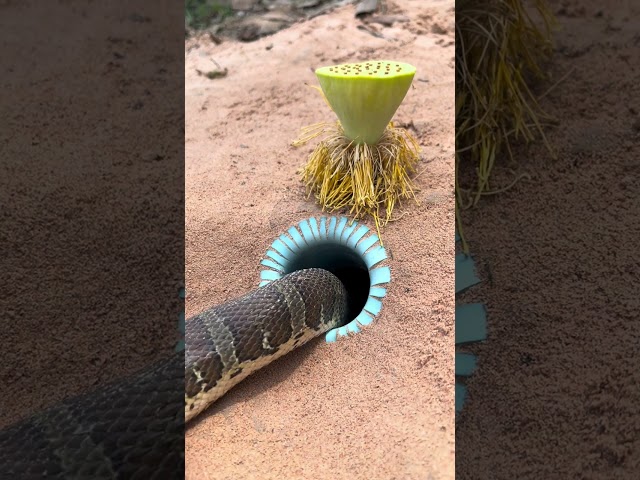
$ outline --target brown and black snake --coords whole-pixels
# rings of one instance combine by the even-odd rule
[[[338,278],[326,270],[308,269],[291,273],[248,294],[210,309],[187,320],[185,331],[185,351],[142,370],[137,374],[82,396],[72,398],[24,421],[0,431],[0,477],[15,479],[113,479],[149,479],[182,478],[184,470],[184,425],[247,376],[317,336],[345,322],[347,314],[347,292]],[[184,374],[184,392],[176,388]],[[184,411],[178,406],[184,393]]]

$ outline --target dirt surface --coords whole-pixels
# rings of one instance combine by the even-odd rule
[[[0,336],[5,347],[0,368],[0,429],[50,406],[139,370],[173,351],[177,339],[177,322],[182,306],[177,294],[183,282],[182,185],[182,133],[175,125],[181,126],[183,110],[174,93],[182,89],[181,78],[174,73],[181,65],[181,44],[170,41],[181,36],[174,20],[181,10],[170,0],[159,2],[111,2],[71,5],[67,2],[0,2],[0,28],[3,40],[2,112],[0,195],[0,245],[3,263],[0,278],[0,311],[6,326]],[[153,37],[155,48],[146,48]]]
[[[550,67],[552,79],[541,91],[567,75],[542,101],[542,107],[560,120],[559,126],[549,131],[548,138],[558,157],[554,160],[541,144],[515,151],[520,164],[508,166],[532,176],[506,193],[485,199],[477,210],[464,213],[467,235],[484,283],[472,289],[463,300],[485,302],[488,312],[489,341],[472,349],[479,355],[479,369],[468,381],[469,397],[456,428],[456,477],[461,479],[568,478],[610,479],[637,478],[640,461],[639,411],[640,395],[637,356],[640,339],[637,290],[640,268],[636,250],[640,225],[637,197],[640,189],[638,159],[640,151],[639,14],[638,2],[620,2],[615,12],[594,1],[555,1],[550,3],[559,20],[555,51]],[[496,168],[496,186],[505,185],[513,178],[506,168]]]
[[[245,293],[257,287],[262,256],[274,238],[298,221],[322,213],[312,200],[308,200],[297,173],[314,144],[296,149],[289,145],[304,125],[335,118],[316,91],[305,84],[317,85],[313,70],[323,65],[372,59],[391,59],[408,62],[418,67],[414,85],[394,119],[412,129],[423,149],[418,180],[420,205],[407,204],[403,214],[383,232],[393,278],[379,320],[357,336],[331,344],[317,340],[260,371],[230,392],[186,431],[186,477],[190,479],[284,478],[345,479],[454,479],[454,385],[452,376],[454,356],[454,139],[453,1],[414,0],[397,7],[386,2],[390,11],[409,18],[390,27],[376,25],[361,29],[352,6],[343,7],[252,43],[224,42],[217,45],[206,36],[186,41],[186,244],[187,318],[211,306]],[[197,73],[217,68],[215,61],[228,75],[213,79]]]

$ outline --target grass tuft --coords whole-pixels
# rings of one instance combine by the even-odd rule
[[[375,145],[358,144],[346,137],[340,122],[335,123],[320,123],[303,128],[299,139],[293,142],[294,146],[302,145],[317,137],[322,137],[301,172],[309,197],[313,194],[324,211],[331,212],[342,209],[349,209],[349,213],[357,219],[369,215],[373,218],[380,238],[381,229],[391,220],[394,207],[403,199],[415,198],[415,187],[410,176],[415,172],[419,157],[419,144],[405,129],[394,127],[392,123],[386,128],[382,137]]]
[[[549,58],[551,50],[550,30],[554,20],[543,0],[533,0],[531,9],[527,9],[522,0],[462,0],[456,3],[456,216],[464,250],[468,251],[458,211],[476,206],[482,197],[507,190],[523,176],[517,177],[507,186],[495,188],[490,181],[493,169],[505,153],[513,160],[511,146],[516,141],[528,143],[540,136],[550,150],[543,128],[554,123],[554,119],[542,111],[534,94],[529,87],[530,81],[545,78],[541,65]],[[465,168],[473,173],[474,184],[461,186],[458,173]],[[537,14],[538,22],[530,14]]]

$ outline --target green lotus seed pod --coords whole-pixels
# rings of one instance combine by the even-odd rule
[[[364,62],[322,67],[315,72],[323,92],[331,107],[338,117],[346,136],[358,144],[375,144],[379,140],[408,91],[416,71],[415,67],[406,63],[387,61],[370,61]]]

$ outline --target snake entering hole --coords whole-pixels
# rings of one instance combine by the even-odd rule
[[[335,243],[324,243],[305,248],[297,254],[296,258],[292,260],[286,269],[285,274],[308,268],[322,268],[334,274],[343,284],[348,293],[348,313],[344,323],[345,324],[355,319],[365,306],[370,292],[370,280],[369,271],[366,264],[359,254],[347,246]]]

